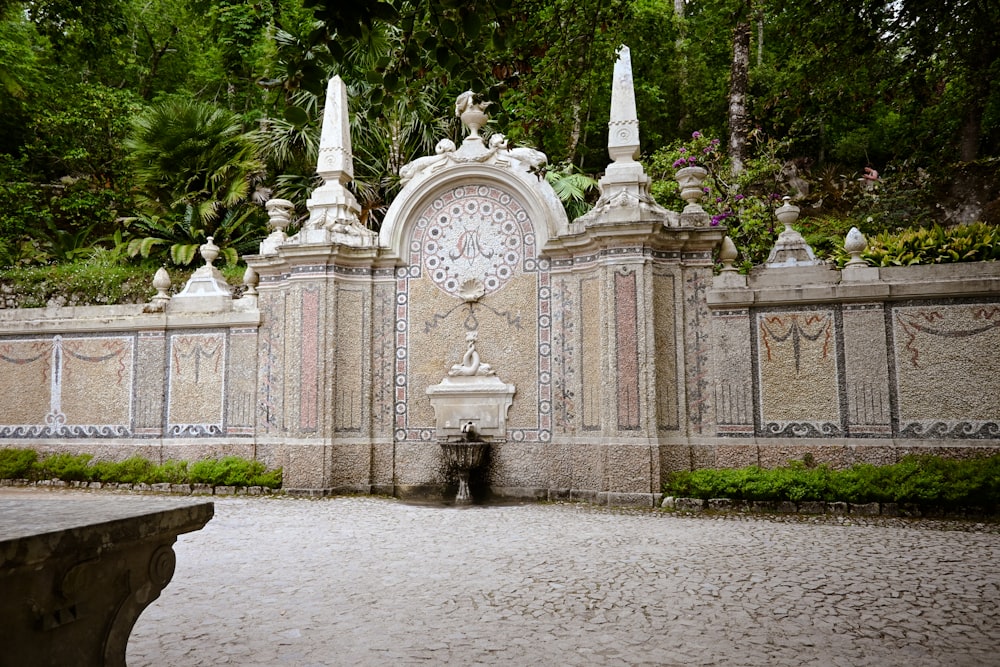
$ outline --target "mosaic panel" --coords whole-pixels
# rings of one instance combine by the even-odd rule
[[[677,382],[676,318],[674,276],[668,273],[654,273],[653,283],[654,325],[655,335],[657,411],[657,430],[676,430],[679,426],[678,412],[679,408]]]
[[[687,415],[691,431],[696,434],[710,433],[713,429],[712,393],[709,333],[711,324],[706,295],[712,283],[712,274],[711,269],[690,268],[685,270],[684,278],[685,320],[685,329],[693,333],[686,342],[685,351],[686,360],[685,373],[685,381],[687,396]],[[699,258],[700,253],[688,253],[693,262]]]
[[[603,381],[601,367],[601,350],[600,284],[596,275],[580,280],[581,303],[590,304],[590,307],[580,309],[581,329],[582,334],[580,347],[582,392],[581,409],[581,423],[583,431],[598,431],[601,427],[601,414]]]
[[[49,409],[52,386],[53,340],[5,340],[0,345],[0,380],[3,408],[0,412],[0,434],[12,435],[11,427],[44,424]]]
[[[0,422],[0,437],[118,437],[132,435],[132,399],[134,379],[134,336],[100,336],[70,337],[56,336],[49,340],[9,340],[0,344],[0,383],[4,396],[3,418]]]
[[[712,312],[715,394],[716,431],[718,435],[732,437],[754,435],[754,424],[751,359],[750,314],[748,309],[731,310],[718,310]]]
[[[552,364],[553,368],[553,413],[554,427],[558,432],[567,433],[575,432],[579,413],[580,393],[578,364],[579,360],[578,350],[580,345],[578,319],[580,309],[578,295],[572,280],[565,276],[553,278],[552,294],[553,316],[552,336],[553,340]]]
[[[334,429],[339,432],[356,433],[361,431],[362,417],[362,389],[363,385],[362,366],[364,353],[363,344],[363,293],[357,289],[347,289],[342,287],[338,289],[337,304],[336,369]]]
[[[286,296],[284,292],[262,294],[258,300],[262,322],[258,335],[258,406],[257,423],[260,430],[266,433],[277,431],[283,426],[282,419],[284,404],[283,382],[284,352],[283,346]]]
[[[892,315],[900,435],[906,437],[997,437],[1000,432],[1000,395],[983,389],[996,385],[997,363],[985,363],[995,358],[1000,345],[1000,307],[993,305],[939,305],[893,308]]]
[[[224,415],[226,339],[224,333],[206,333],[202,334],[175,334],[170,337],[167,431],[168,436],[191,436],[222,435]]]
[[[865,304],[845,304],[842,308],[845,348],[844,362],[847,418],[850,435],[864,437],[890,437],[892,432],[891,403],[889,392],[888,361],[884,306],[880,303]]]
[[[639,378],[636,278],[634,269],[624,268],[614,273],[615,317],[615,327],[616,331],[615,348],[617,391],[617,424],[619,430],[635,430],[640,427]]]
[[[841,434],[840,403],[834,317],[833,310],[758,313],[756,318],[757,348],[762,433],[772,436],[829,436]]]
[[[300,372],[299,395],[299,420],[298,429],[302,432],[316,432],[318,423],[320,380],[320,353],[321,343],[320,320],[320,291],[314,284],[303,288],[301,292],[300,313],[301,326],[299,340]]]

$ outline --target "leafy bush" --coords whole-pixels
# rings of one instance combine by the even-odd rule
[[[98,462],[93,467],[93,479],[103,482],[115,482],[136,484],[141,483],[155,483],[155,472],[157,467],[147,459],[140,457],[132,457],[119,462]]]
[[[0,479],[23,479],[29,476],[38,459],[37,454],[34,450],[22,449],[0,449]]]
[[[142,457],[133,457],[120,461],[100,461],[91,463],[93,457],[89,454],[76,455],[64,453],[50,455],[39,461],[36,451],[28,449],[0,449],[0,479],[60,479],[64,481],[98,481],[108,483],[154,484],[159,483],[185,484],[191,482],[235,486],[261,486],[280,489],[282,482],[282,469],[266,470],[262,463],[237,457],[228,457],[218,460],[202,460],[190,465],[185,461],[169,460],[162,464],[157,465]]]
[[[693,132],[691,140],[680,144],[673,144],[655,152],[649,159],[649,172],[652,179],[651,193],[660,204],[668,208],[679,210],[684,206],[675,176],[679,169],[688,166],[702,166],[709,173],[703,184],[705,195],[701,202],[704,209],[711,217],[711,226],[727,225],[730,237],[744,258],[738,266],[743,271],[762,263],[767,257],[780,231],[774,212],[787,188],[779,180],[783,163],[776,157],[781,145],[774,142],[759,142],[755,147],[755,155],[745,161],[743,169],[738,176],[732,176],[732,163],[722,149],[720,140],[708,137],[700,132]]]
[[[202,460],[194,463],[189,467],[191,482],[216,485],[239,486],[274,486],[270,483],[263,483],[262,479],[273,481],[276,470],[268,475],[263,464],[258,461],[252,461],[238,457],[231,456],[216,460]]]
[[[158,466],[157,466],[153,476],[156,483],[184,484],[189,482],[188,463],[185,461],[169,460]]]
[[[947,228],[936,225],[926,228],[910,229],[895,233],[885,232],[869,239],[868,247],[861,257],[871,264],[878,266],[903,266],[907,265],[983,261],[994,261],[1000,258],[1000,228],[978,222]],[[836,261],[842,266],[850,257],[842,247],[836,252]]]
[[[67,453],[60,453],[47,456],[35,464],[32,471],[32,477],[36,479],[60,479],[66,481],[86,481],[90,479],[90,462],[93,457],[88,454],[75,455]]]
[[[722,498],[756,501],[838,501],[856,503],[887,502],[932,504],[946,506],[974,506],[995,507],[1000,505],[1000,455],[987,458],[962,461],[930,456],[906,456],[897,464],[886,466],[859,464],[845,470],[833,470],[824,465],[810,468],[798,460],[785,467],[766,469],[755,466],[739,469],[706,469],[672,473],[664,488],[664,494],[705,499]]]

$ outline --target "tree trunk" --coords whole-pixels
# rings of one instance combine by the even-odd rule
[[[757,22],[757,44],[756,63],[759,68],[762,64],[763,54],[764,28],[763,13],[762,12],[758,15]]]
[[[674,0],[674,10],[677,17],[682,18],[684,17],[685,9],[685,0]]]
[[[748,132],[747,94],[749,86],[749,74],[751,25],[748,15],[740,18],[734,30],[733,39],[733,57],[731,71],[728,120],[729,124],[729,155],[732,166],[732,176],[739,175],[744,169],[745,149]]]
[[[979,97],[968,101],[968,105],[961,130],[960,143],[960,157],[963,162],[974,162],[978,157],[979,140],[982,126],[983,104],[979,101],[986,97]]]

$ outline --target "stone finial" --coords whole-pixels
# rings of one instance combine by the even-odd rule
[[[798,218],[800,211],[799,207],[791,203],[791,198],[787,196],[783,198],[783,205],[775,211],[775,215],[785,228],[780,234],[765,263],[765,268],[778,268],[796,266],[811,266],[823,264],[822,260],[817,259],[812,249],[801,235],[791,226]]]
[[[157,269],[154,275],[152,283],[153,287],[157,290],[157,294],[153,296],[150,302],[143,311],[148,312],[163,312],[171,298],[168,292],[171,285],[171,279],[164,265]]]
[[[200,254],[208,266],[212,267],[214,262],[218,257],[221,249],[214,242],[214,236],[208,236],[205,244],[200,245]]]
[[[676,172],[675,177],[678,183],[681,197],[686,203],[681,215],[681,223],[688,226],[705,226],[710,221],[710,217],[700,203],[705,194],[704,187],[704,182],[708,175],[707,170],[703,167],[695,165],[681,168]]]
[[[482,139],[478,132],[480,128],[484,126],[488,120],[488,116],[484,110],[492,103],[488,101],[477,102],[475,93],[471,90],[468,90],[459,95],[456,101],[456,114],[461,120],[464,125],[469,128],[470,133],[466,140],[481,141]]]
[[[346,86],[340,76],[334,76],[328,83],[327,91],[322,121],[317,170],[317,174],[327,181],[336,181],[345,185],[353,179],[353,161]]]
[[[860,257],[868,245],[867,239],[860,231],[857,227],[852,227],[846,236],[844,246],[851,258],[844,267],[847,268],[866,267],[867,263]]]
[[[232,310],[232,290],[219,270],[212,264],[220,253],[220,248],[213,242],[215,237],[208,237],[207,242],[200,247],[200,253],[206,264],[197,269],[192,275],[181,292],[174,296],[167,307],[167,312],[219,312]]]
[[[269,216],[268,225],[273,231],[261,242],[259,248],[259,254],[264,255],[277,253],[277,248],[287,241],[285,230],[291,222],[291,215],[295,205],[289,200],[277,198],[271,198],[264,204]]]
[[[256,289],[259,282],[259,275],[252,266],[247,266],[243,276],[243,282],[246,289],[245,295],[257,296],[257,289]]]
[[[257,286],[260,280],[259,275],[253,267],[248,265],[243,275],[243,284],[245,288],[243,296],[238,299],[233,301],[233,309],[237,311],[246,312],[256,310],[258,306],[258,295]]]
[[[734,263],[738,256],[738,251],[734,243],[730,237],[726,235],[723,239],[721,247],[719,251],[719,258],[723,265],[721,271],[726,273],[735,272],[738,270],[734,267]]]

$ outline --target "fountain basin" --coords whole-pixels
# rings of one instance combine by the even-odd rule
[[[455,498],[455,504],[469,504],[473,501],[469,488],[469,481],[470,473],[482,465],[485,452],[489,446],[489,442],[479,441],[445,441],[440,443],[447,463],[457,474],[459,482],[458,492]]]

